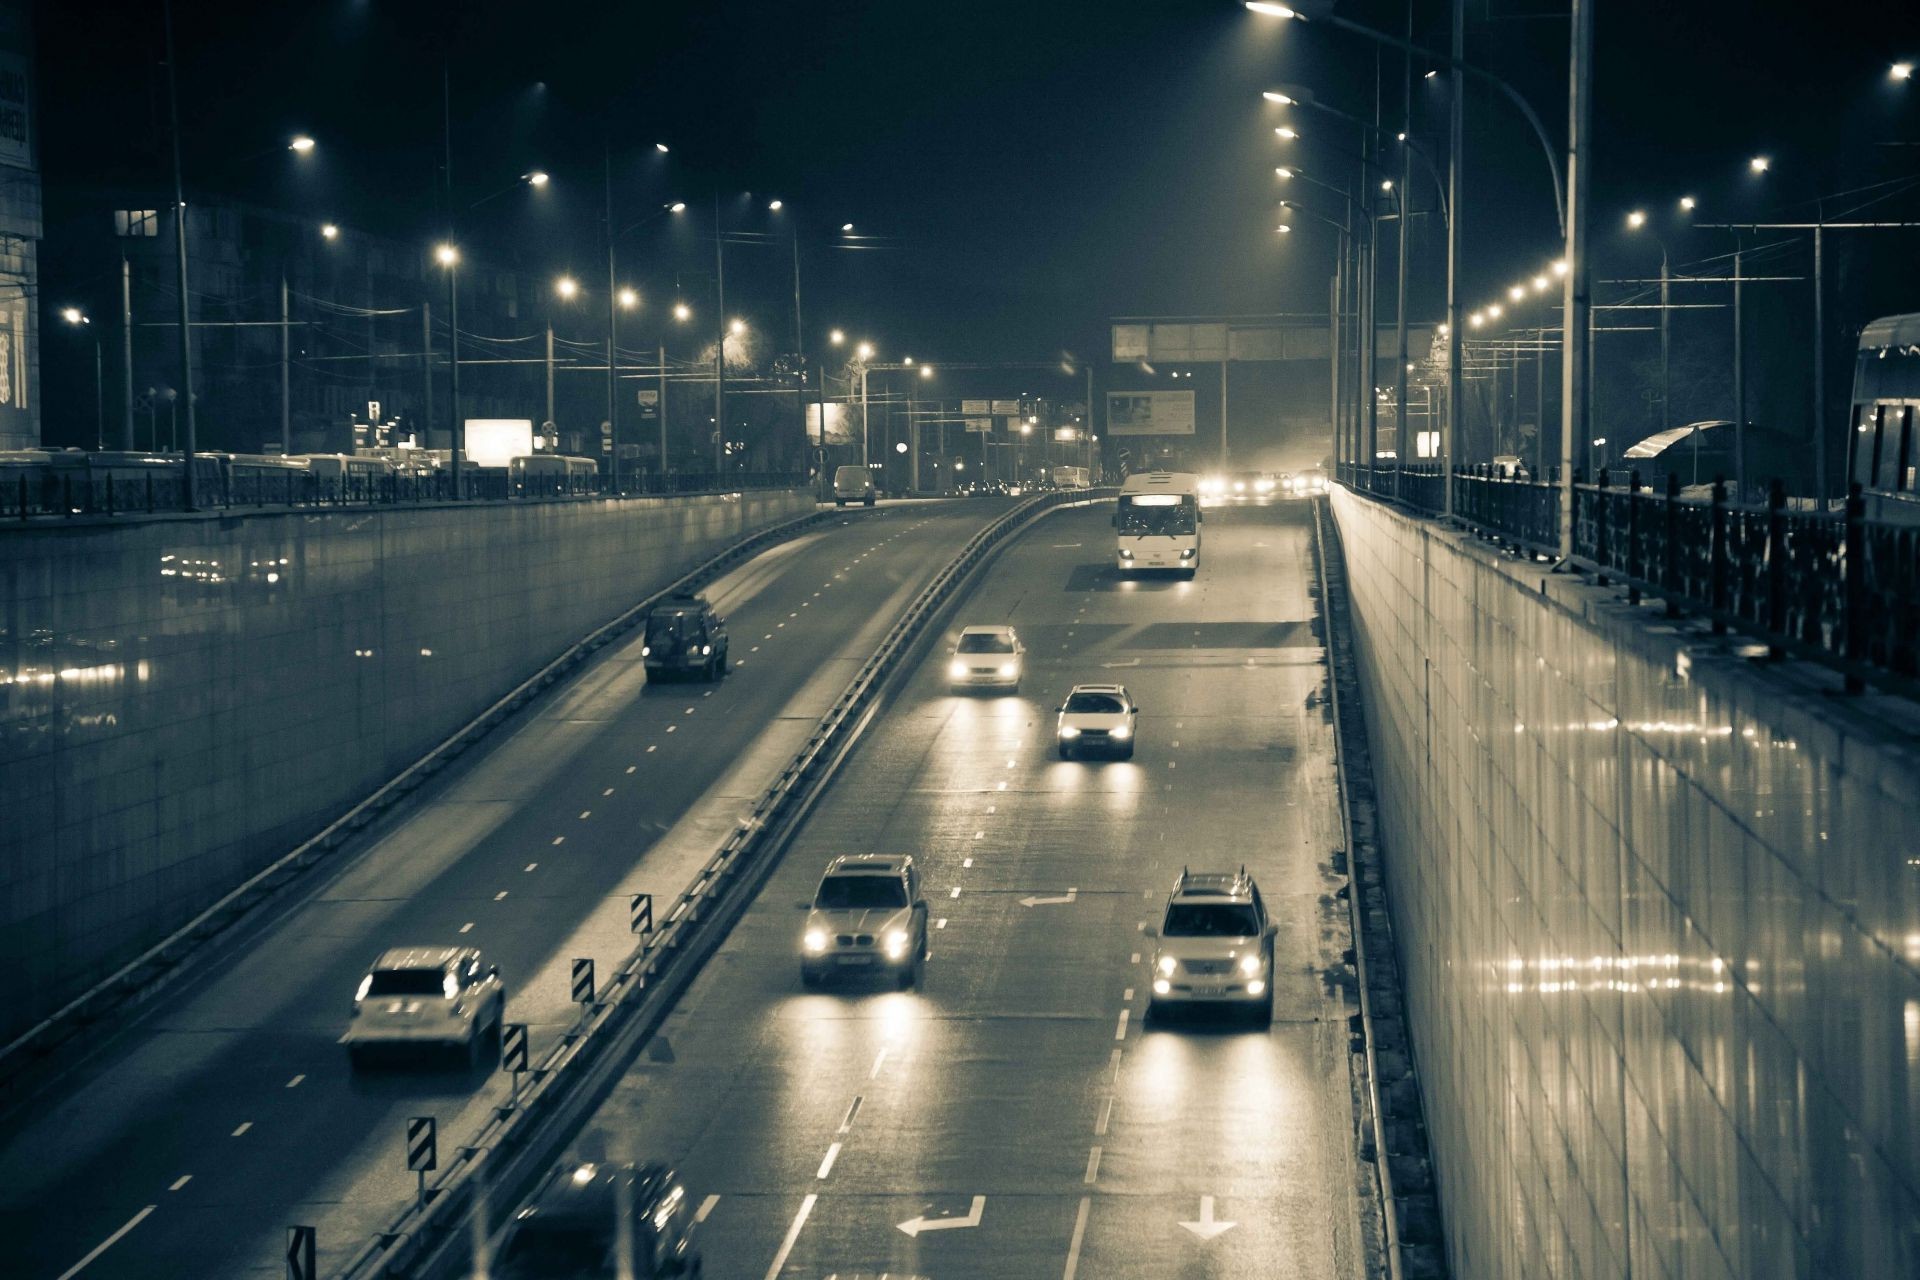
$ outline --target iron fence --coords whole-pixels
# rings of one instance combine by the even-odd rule
[[[1622,477],[1602,470],[1589,482],[1577,472],[1572,487],[1572,559],[1604,584],[1618,579],[1636,602],[1644,595],[1662,599],[1671,617],[1691,613],[1708,617],[1717,631],[1734,629],[1763,639],[1774,657],[1792,653],[1841,669],[1852,692],[1872,683],[1920,695],[1920,527],[1868,520],[1858,484],[1841,514],[1794,509],[1776,479],[1764,504],[1734,504],[1724,481],[1715,481],[1707,496],[1682,495],[1677,478],[1669,477],[1664,492],[1642,485],[1637,471]],[[1454,517],[1496,539],[1538,554],[1558,556],[1561,486],[1518,478],[1482,466],[1456,469],[1451,478]],[[1428,514],[1441,510],[1442,480],[1432,469],[1348,466],[1341,468],[1340,479],[1351,491],[1398,502]]]

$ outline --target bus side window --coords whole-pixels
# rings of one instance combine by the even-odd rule
[[[1876,452],[1876,488],[1885,492],[1897,492],[1900,488],[1906,451],[1904,425],[1905,415],[1896,405],[1877,405],[1877,416],[1879,420],[1878,441]]]
[[[1866,489],[1872,486],[1875,437],[1873,405],[1859,404],[1854,407],[1853,435],[1851,441],[1851,479]]]
[[[1920,455],[1920,440],[1916,440],[1914,428],[1914,409],[1910,404],[1896,410],[1901,422],[1901,439],[1899,488],[1904,492],[1915,492],[1916,455]]]

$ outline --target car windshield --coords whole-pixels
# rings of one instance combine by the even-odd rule
[[[906,903],[906,890],[903,881],[894,875],[832,875],[822,880],[815,902],[816,908],[827,910],[853,910],[904,907]]]
[[[1072,694],[1068,699],[1064,709],[1069,713],[1117,714],[1124,712],[1124,706],[1119,697],[1110,694],[1080,692]]]
[[[1008,635],[991,633],[970,633],[961,635],[957,647],[957,652],[971,654],[1006,654],[1014,652],[1014,642]]]
[[[1167,503],[1164,495],[1148,495],[1160,500],[1156,503],[1142,503],[1123,495],[1119,500],[1117,528],[1120,534],[1138,536],[1165,536],[1190,535],[1195,532],[1195,506],[1191,496],[1182,495],[1176,503]]]
[[[438,969],[394,969],[376,971],[371,975],[368,996],[410,996],[423,995],[440,996],[444,994],[445,973]]]
[[[1175,903],[1169,905],[1162,933],[1168,937],[1251,937],[1258,933],[1257,918],[1251,905],[1228,903]]]

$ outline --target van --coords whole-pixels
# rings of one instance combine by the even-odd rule
[[[870,469],[863,465],[847,465],[836,468],[833,484],[834,499],[836,507],[844,507],[851,501],[860,501],[870,507],[875,504],[876,490]]]

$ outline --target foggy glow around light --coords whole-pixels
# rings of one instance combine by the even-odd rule
[[[1564,259],[1557,260],[1551,264],[1551,269],[1554,275],[1561,277],[1565,277],[1568,273],[1569,268],[1566,261]]]
[[[542,170],[534,170],[524,175],[525,181],[537,188],[544,187],[550,180],[550,175]]]
[[[844,342],[845,336],[843,331],[836,328],[830,332],[829,341],[834,345],[839,345]]]
[[[1637,229],[1645,225],[1648,215],[1642,210],[1635,209],[1628,214],[1626,221],[1629,228]]]
[[[62,318],[67,324],[78,325],[89,322],[81,309],[77,307],[67,307],[62,309],[60,313]]]
[[[663,142],[657,142],[655,145],[656,152],[663,154],[668,153],[669,149],[668,145]]]
[[[1485,321],[1484,313],[1478,312],[1470,314],[1469,322],[1472,327],[1481,327]]]
[[[775,212],[780,212],[783,208],[783,201],[777,198],[770,201],[768,205],[768,210]]]
[[[669,211],[677,214],[685,211],[686,207],[685,202],[675,202],[667,206]]]
[[[1486,309],[1486,313],[1490,319],[1497,319],[1501,317],[1503,313],[1502,308],[1497,304],[1493,304]]]
[[[691,308],[684,302],[677,302],[674,307],[673,312],[675,319],[679,321],[685,321],[691,318],[692,312]]]
[[[339,233],[339,229],[336,224],[326,223],[321,226],[320,232],[324,239],[331,240],[336,239]]]
[[[1536,275],[1531,282],[1533,289],[1537,292],[1545,292],[1550,286],[1550,281],[1548,277],[1544,275]]]
[[[1281,4],[1269,2],[1269,0],[1245,0],[1245,7],[1253,13],[1285,19],[1293,19],[1299,16],[1295,11]]]
[[[555,281],[555,290],[558,296],[564,300],[572,300],[578,293],[578,283],[569,276],[562,276]]]
[[[729,322],[729,332],[734,335],[737,336],[745,332],[746,328],[745,322],[742,319],[736,318]]]
[[[1889,77],[1896,81],[1906,81],[1911,79],[1914,73],[1914,63],[1903,61],[1892,64],[1889,70]]]
[[[1263,91],[1262,96],[1265,100],[1282,105],[1293,105],[1296,100],[1283,93],[1275,90]]]
[[[870,360],[874,354],[874,348],[871,343],[863,342],[857,347],[857,355],[862,360]]]
[[[640,299],[638,292],[630,286],[620,288],[616,296],[618,303],[623,309],[633,309],[639,305]]]
[[[1696,207],[1697,201],[1690,195],[1685,195],[1680,198],[1679,203],[1681,210],[1689,212],[1693,211]]]
[[[1770,158],[1765,156],[1755,156],[1749,162],[1749,170],[1755,174],[1764,174],[1770,170]]]
[[[297,135],[289,142],[289,149],[297,153],[305,154],[314,150],[317,144],[311,136],[305,135]]]
[[[1284,180],[1289,180],[1295,176],[1296,170],[1288,167],[1276,167],[1275,172],[1277,176]]]
[[[850,222],[842,224],[841,231],[844,233],[851,233],[854,229],[854,224]]]
[[[1276,135],[1284,139],[1291,140],[1298,138],[1297,132],[1290,127],[1286,126],[1280,126],[1275,129]]]
[[[1510,299],[1515,302],[1521,301],[1525,296],[1525,288],[1519,285],[1511,286],[1508,292]]]
[[[457,263],[459,259],[458,250],[452,245],[445,242],[436,247],[434,252],[436,261],[444,266],[451,266]]]

